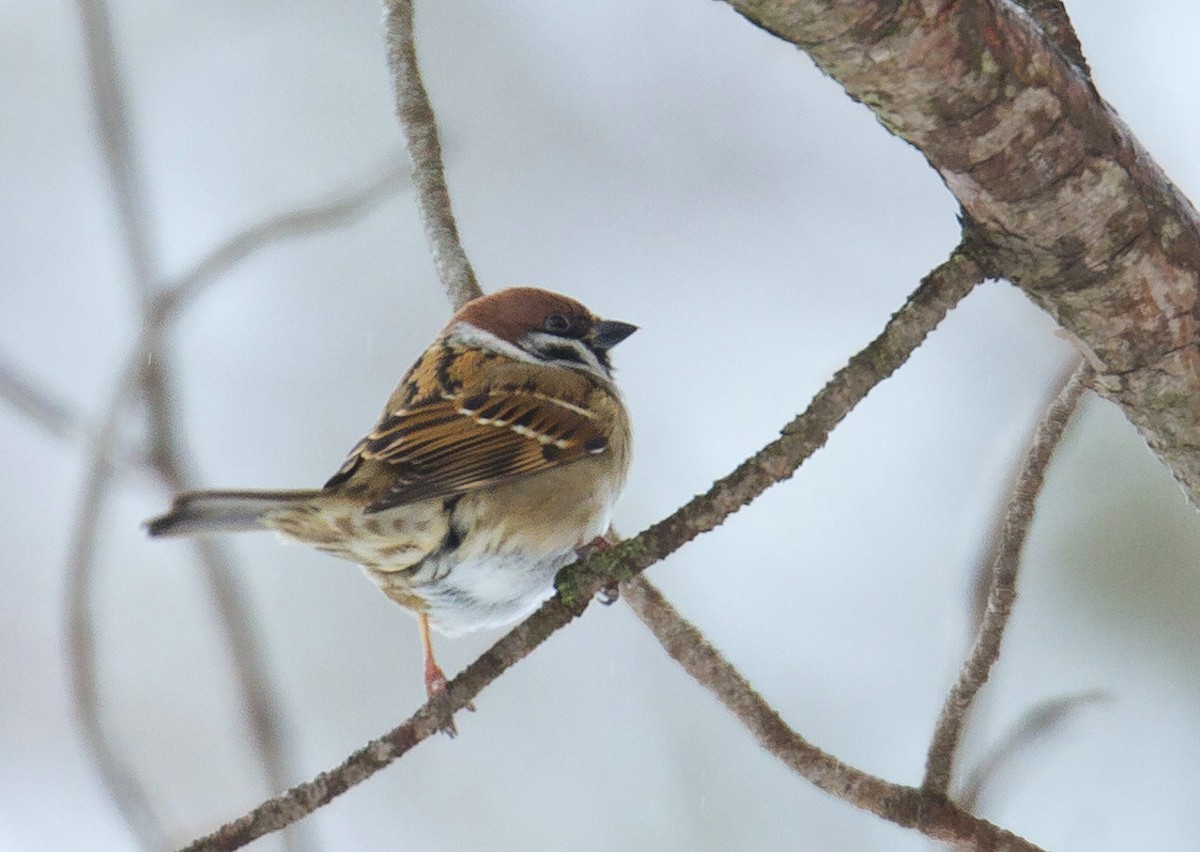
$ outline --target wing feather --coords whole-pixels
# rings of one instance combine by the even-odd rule
[[[359,472],[387,487],[374,493],[367,511],[378,511],[422,499],[457,494],[562,465],[607,449],[607,434],[597,418],[581,404],[529,389],[509,387],[472,395],[446,394],[392,410],[355,448],[327,487],[338,486]]]

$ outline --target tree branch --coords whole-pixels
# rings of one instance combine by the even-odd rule
[[[693,678],[715,696],[744,724],[761,746],[819,789],[902,827],[913,828],[934,839],[961,844],[968,843],[975,849],[1036,851],[1035,845],[963,810],[938,792],[893,784],[840,761],[799,736],[692,624],[688,623],[655,588],[639,576],[621,584],[621,594],[666,650]]]
[[[389,159],[389,163],[361,185],[341,190],[325,201],[286,212],[255,223],[225,240],[177,278],[169,289],[162,293],[155,307],[158,321],[164,323],[176,316],[215,281],[219,279],[247,257],[275,243],[352,224],[392,196],[409,181],[408,170]]]
[[[120,228],[137,294],[144,303],[153,296],[156,263],[152,253],[144,189],[136,163],[124,86],[118,67],[109,16],[105,0],[78,0],[77,5],[81,17],[91,92],[101,150],[116,204]]]
[[[411,0],[385,0],[385,33],[388,63],[394,86],[397,117],[402,127],[413,163],[414,182],[424,226],[441,283],[455,309],[483,294],[473,269],[461,245],[445,180],[438,133],[433,111],[419,73],[413,37],[413,12]]]
[[[81,413],[26,376],[8,359],[0,354],[0,398],[50,436],[67,441],[82,438],[89,449],[94,451],[100,442],[100,429],[87,422]],[[148,468],[148,461],[139,451],[131,447],[106,445],[100,449],[111,454],[109,461],[114,466]],[[113,444],[119,443],[115,438]]]
[[[383,768],[441,728],[446,712],[455,713],[471,703],[481,690],[585,609],[597,592],[619,580],[631,578],[698,535],[711,529],[773,484],[791,476],[799,465],[823,444],[830,430],[877,384],[896,370],[959,300],[984,276],[981,266],[971,258],[968,242],[926,278],[876,339],[857,355],[821,390],[805,412],[792,421],[777,440],[667,518],[638,535],[565,568],[556,579],[559,592],[450,682],[435,706],[427,704],[403,724],[351,755],[339,766],[289,790],[187,847],[188,852],[222,852],[240,848],[257,838],[293,823]]]
[[[1043,25],[1007,0],[906,3],[877,0],[725,0],[754,24],[802,48],[855,99],[869,106],[887,129],[916,146],[936,169],[993,252],[996,272],[1019,286],[1071,333],[1090,364],[1099,365],[1096,391],[1117,402],[1183,486],[1195,506],[1200,501],[1200,353],[1200,216],[1100,96],[1086,75],[1051,38],[1056,25],[1042,14]]]
[[[250,724],[251,738],[261,759],[264,774],[272,792],[285,789],[290,779],[289,759],[285,749],[286,736],[282,726],[283,714],[272,691],[270,673],[264,661],[253,625],[253,618],[245,602],[232,557],[225,547],[209,537],[192,540],[191,545],[203,570],[218,617],[230,648],[235,675]],[[178,441],[164,363],[160,356],[143,364],[141,384],[148,410],[150,454],[153,466],[169,490],[178,494],[193,487],[183,452]]]
[[[1011,760],[1022,751],[1055,732],[1066,719],[1085,705],[1108,700],[1111,696],[1099,690],[1089,690],[1043,701],[1027,710],[1006,735],[989,750],[963,784],[961,792],[956,798],[962,808],[970,812],[974,811],[987,783],[994,778],[1002,766]]]
[[[1010,502],[1024,469],[1026,461],[1025,455],[1016,454],[1011,459],[1004,483],[997,491],[990,529],[986,535],[985,544],[971,567],[971,589],[969,593],[969,618],[967,627],[968,647],[973,643],[987,609],[988,599],[992,586],[995,566],[1003,545],[1002,541]],[[1053,384],[1046,388],[1042,402],[1038,409],[1038,418],[1031,431],[1027,444],[1031,444],[1038,425],[1078,367],[1078,362],[1074,362],[1063,368]]]
[[[1090,80],[1091,72],[1084,56],[1081,45],[1062,0],[1016,0],[1017,4],[1026,9],[1050,39],[1064,54]]]
[[[61,439],[71,439],[84,432],[82,417],[65,403],[56,398],[22,374],[6,357],[0,356],[0,397],[22,414],[34,422],[46,432]]]
[[[1038,426],[1008,507],[1005,524],[995,561],[987,604],[974,644],[941,711],[928,753],[923,789],[945,795],[949,790],[954,760],[965,719],[975,696],[988,678],[992,666],[999,657],[1001,643],[1015,599],[1021,552],[1033,521],[1038,496],[1043,485],[1047,467],[1084,390],[1088,388],[1095,375],[1087,364],[1081,364],[1072,374]]]
[[[627,579],[700,534],[709,531],[774,484],[790,477],[801,463],[824,444],[833,428],[879,383],[896,371],[945,315],[986,273],[969,238],[948,259],[928,274],[901,309],[889,320],[882,333],[861,351],[820,390],[806,410],[783,428],[781,435],[701,495],[636,537],[588,559],[583,565],[558,575],[558,592],[571,607],[587,602],[601,584]]]
[[[122,372],[92,449],[71,530],[66,570],[65,602],[68,664],[70,670],[72,695],[85,746],[94,760],[105,788],[142,849],[161,849],[166,847],[166,833],[145,790],[137,780],[136,774],[112,745],[105,729],[100,709],[94,622],[91,602],[98,528],[112,473],[112,453],[119,431],[120,418],[136,393],[141,351],[139,344]]]
[[[170,482],[182,467],[169,420],[169,396],[161,346],[161,316],[156,307],[160,287],[157,263],[153,253],[141,172],[137,166],[127,107],[105,0],[78,0],[92,95],[102,153],[112,185],[122,237],[131,266],[133,286],[138,299],[142,323],[138,344],[112,401],[110,411],[93,450],[82,509],[75,526],[74,543],[66,572],[68,616],[75,696],[86,737],[111,795],[145,846],[162,848],[162,827],[128,767],[121,762],[101,723],[97,695],[94,626],[90,611],[95,545],[101,504],[109,486],[112,448],[115,444],[120,415],[134,393],[140,392],[147,402],[150,419],[150,463]],[[277,790],[288,776],[282,739],[272,720],[280,716],[255,646],[247,642],[253,635],[250,619],[228,587],[236,580],[228,571],[220,582],[217,569],[210,571],[216,607],[231,642],[243,697],[252,718],[252,738],[268,779]]]

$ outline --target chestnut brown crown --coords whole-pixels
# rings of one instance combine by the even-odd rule
[[[532,287],[514,287],[483,296],[466,303],[450,320],[448,331],[460,323],[470,325],[522,350],[535,359],[573,369],[581,369],[611,379],[612,369],[607,351],[637,330],[637,326],[625,322],[600,319],[580,303],[563,295]]]

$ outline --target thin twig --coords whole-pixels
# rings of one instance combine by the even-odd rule
[[[561,627],[583,612],[595,594],[618,580],[628,579],[719,523],[774,484],[791,476],[799,465],[823,444],[831,429],[876,385],[897,369],[959,300],[985,275],[965,245],[927,277],[877,338],[840,370],[814,399],[806,411],[791,422],[780,437],[700,496],[642,533],[564,569],[557,579],[559,594],[514,628],[448,684],[447,691],[434,707],[427,704],[403,724],[351,755],[339,766],[289,790],[187,847],[191,852],[227,852],[295,822],[396,760],[419,742],[441,729],[447,711],[454,713],[473,701],[480,691]],[[937,807],[951,806],[940,797]]]
[[[963,784],[961,793],[955,797],[961,807],[970,812],[974,812],[986,785],[995,778],[1000,769],[1023,751],[1028,750],[1032,745],[1057,731],[1069,717],[1088,704],[1095,704],[1110,699],[1108,694],[1099,690],[1090,690],[1043,701],[1029,709],[985,755]]]
[[[238,582],[233,559],[226,547],[209,538],[199,538],[191,543],[201,566],[230,648],[235,675],[250,723],[251,737],[259,752],[267,782],[272,792],[285,789],[289,781],[289,762],[284,747],[287,738],[282,728],[282,712],[271,691],[269,671],[263,659],[251,616]],[[178,442],[163,361],[159,358],[143,365],[142,384],[149,416],[151,459],[164,484],[175,494],[193,487],[183,451]]]
[[[973,646],[954,686],[947,697],[938,720],[928,753],[923,788],[941,794],[948,793],[957,748],[967,714],[974,698],[987,679],[1000,651],[1000,646],[1015,598],[1021,551],[1030,528],[1047,467],[1083,392],[1095,374],[1087,364],[1080,364],[1050,407],[1037,429],[1007,511],[1005,525],[992,574],[992,583],[985,612]]]
[[[65,607],[67,624],[67,652],[73,698],[85,745],[95,761],[104,787],[143,849],[161,849],[166,847],[166,832],[136,774],[113,747],[104,727],[99,704],[94,622],[91,604],[97,533],[113,470],[111,456],[119,431],[120,418],[134,396],[140,371],[141,347],[139,343],[126,367],[122,371],[91,453],[71,531],[71,540],[66,567]]]
[[[422,218],[440,280],[455,309],[483,294],[460,241],[445,180],[438,133],[433,111],[419,73],[413,37],[413,12],[411,0],[385,0],[385,25],[387,56],[394,88],[396,113],[403,130],[413,165],[413,174]]]
[[[99,705],[95,629],[91,608],[94,582],[95,549],[101,507],[107,494],[112,468],[110,458],[117,440],[121,415],[138,390],[145,340],[143,333],[122,373],[92,451],[78,513],[72,528],[72,544],[65,571],[67,625],[73,696],[86,746],[93,757],[107,791],[143,848],[156,849],[164,847],[166,832],[149,799],[136,780],[135,773],[121,757],[105,731]],[[111,181],[121,231],[139,305],[144,310],[151,302],[154,284],[153,259],[149,248],[143,199],[128,125],[124,89],[118,69],[107,8],[103,0],[79,0],[78,5],[101,152]]]
[[[992,524],[985,538],[985,545],[974,561],[971,571],[971,588],[969,598],[969,617],[966,632],[969,642],[973,642],[985,614],[997,560],[1002,547],[1009,503],[1023,472],[1026,460],[1024,456],[1016,454],[1012,459],[1001,488],[997,490],[994,507]],[[1072,362],[1065,367],[1056,381],[1047,386],[1043,399],[1037,408],[1038,418],[1026,443],[1026,447],[1032,443],[1034,431],[1077,367],[1077,362]]]
[[[136,167],[136,160],[128,116],[125,89],[118,67],[108,10],[104,0],[77,0],[81,18],[92,99],[102,153],[116,203],[122,237],[131,266],[132,277],[139,297],[145,305],[152,298],[156,265],[151,248],[149,221],[140,171]]]
[[[985,277],[985,271],[974,257],[975,246],[968,240],[925,278],[876,339],[858,353],[816,395],[806,410],[783,428],[781,437],[764,447],[712,487],[636,537],[593,556],[577,568],[560,574],[556,583],[560,594],[570,606],[588,601],[598,585],[628,578],[702,533],[707,532],[776,483],[789,478],[806,458],[823,446],[833,428],[878,384],[900,367],[953,306]]]
[[[82,426],[83,418],[79,413],[41,388],[34,382],[25,376],[6,358],[0,355],[0,398],[55,437],[70,440],[85,431]]]
[[[1037,850],[1035,845],[982,819],[975,818],[943,797],[912,787],[890,783],[844,763],[815,746],[794,731],[729,662],[706,639],[701,632],[679,614],[653,585],[640,576],[620,584],[621,596],[657,638],[667,653],[717,698],[745,725],[761,746],[813,785],[855,806],[903,827],[913,828],[934,839],[959,844],[965,843],[976,849]]]
[[[113,430],[128,395],[136,389],[146,398],[151,421],[150,438],[150,461],[167,478],[183,464],[174,450],[167,405],[170,395],[163,369],[159,315],[155,308],[159,284],[158,264],[154,256],[142,176],[137,162],[125,94],[105,0],[78,0],[89,75],[103,158],[111,179],[122,237],[131,266],[132,279],[141,312],[142,330],[134,363],[113,400],[112,424],[105,427]],[[85,492],[96,500],[96,508],[83,510],[78,528],[80,548],[68,565],[67,575],[69,619],[72,626],[72,646],[83,652],[75,663],[76,698],[87,730],[86,734],[113,796],[132,796],[126,790],[133,781],[117,761],[113,745],[105,739],[97,705],[93,626],[89,610],[92,585],[94,543],[99,506],[107,485],[113,439],[97,443],[98,451],[93,453],[92,471],[99,471]],[[267,669],[260,663],[245,669],[246,655],[258,657],[258,648],[252,644],[233,650],[245,701],[252,714],[262,701],[274,703],[269,686],[263,682]],[[285,750],[275,728],[252,722],[252,739],[274,790],[291,774],[281,761]],[[216,607],[231,642],[243,642],[254,634],[247,614],[241,606],[229,606],[238,596],[214,581]],[[126,815],[143,822],[158,822],[137,811],[122,807]],[[143,795],[137,807],[149,809],[150,803]],[[144,835],[148,832],[135,825],[135,830]],[[293,842],[290,832],[284,844]],[[224,585],[234,581],[229,574]]]
[[[361,185],[341,190],[324,201],[283,213],[254,224],[231,236],[208,253],[189,269],[177,277],[170,289],[161,294],[156,309],[165,322],[177,315],[209,286],[247,257],[275,243],[351,224],[397,193],[409,181],[409,170],[390,157],[388,163]]]

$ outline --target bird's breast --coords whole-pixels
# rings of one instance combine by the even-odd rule
[[[595,462],[589,459],[513,482],[464,495],[454,508],[452,525],[462,536],[457,548],[429,556],[418,572],[430,579],[412,589],[427,603],[426,613],[439,631],[450,635],[508,624],[526,615],[552,594],[554,574],[575,557],[576,549],[607,532],[621,481],[587,467]]]

